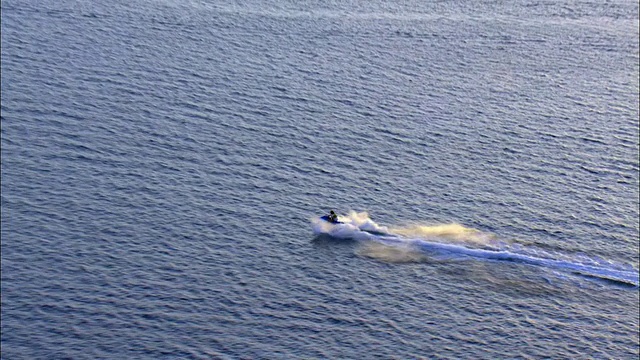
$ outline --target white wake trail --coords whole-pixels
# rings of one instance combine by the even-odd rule
[[[433,256],[456,259],[467,258],[476,260],[505,261],[566,271],[581,275],[638,287],[640,283],[638,270],[630,266],[619,265],[590,258],[549,253],[523,247],[514,247],[499,241],[493,236],[458,224],[416,225],[388,228],[377,224],[371,220],[366,212],[356,212],[352,211],[348,214],[339,216],[340,224],[332,224],[318,218],[313,220],[314,233],[327,235],[340,239],[352,239],[363,242],[364,246],[369,246],[363,253],[371,257],[390,262],[416,262]]]

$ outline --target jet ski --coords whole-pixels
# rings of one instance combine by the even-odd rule
[[[338,220],[332,221],[331,221],[328,215],[323,215],[325,216],[321,216],[320,219],[333,224],[343,224],[345,223]]]

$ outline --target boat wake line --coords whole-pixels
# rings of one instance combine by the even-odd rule
[[[381,226],[371,220],[366,212],[351,212],[338,218],[342,223],[332,224],[319,218],[312,219],[314,233],[319,236],[323,235],[338,239],[350,239],[360,242],[364,245],[360,254],[388,262],[416,262],[426,258],[449,259],[467,259],[511,262],[547,268],[579,275],[586,277],[615,283],[626,286],[640,287],[639,271],[630,265],[617,264],[605,260],[583,256],[554,253],[516,244],[510,244],[497,240],[494,236],[456,224],[449,224],[432,226],[418,225],[397,228]]]

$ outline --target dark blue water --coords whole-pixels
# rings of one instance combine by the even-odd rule
[[[2,129],[1,356],[6,359],[261,358],[573,358],[637,358],[639,354],[639,84],[638,5],[636,1],[401,2],[357,1],[338,3],[257,0],[222,4],[206,1],[79,1],[1,0],[1,113]],[[346,224],[331,226],[316,219],[334,208]]]

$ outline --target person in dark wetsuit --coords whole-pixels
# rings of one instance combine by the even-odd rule
[[[331,209],[330,213],[327,218],[328,218],[328,221],[332,223],[336,223],[338,222],[338,218],[334,211],[332,210]]]

